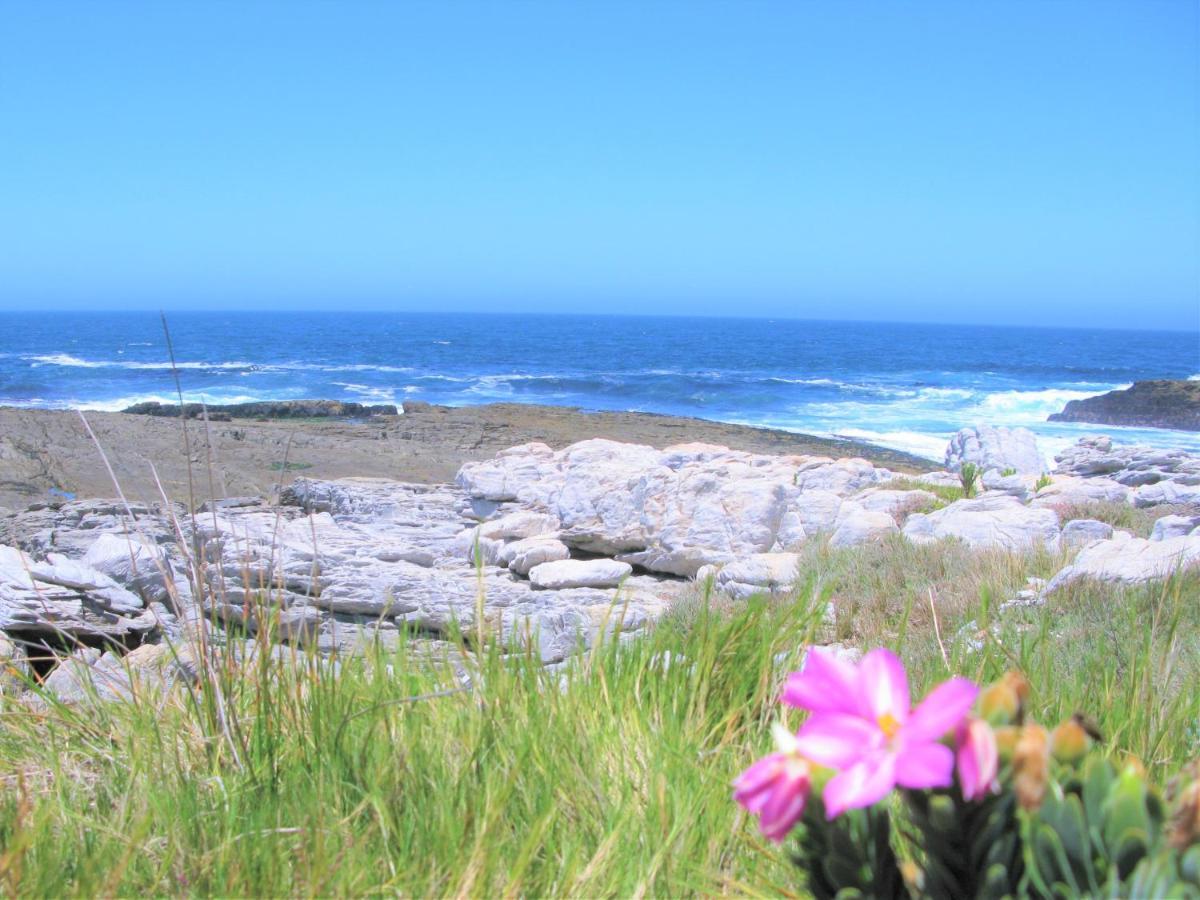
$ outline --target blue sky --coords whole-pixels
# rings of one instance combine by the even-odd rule
[[[0,307],[181,308],[276,307],[683,313],[1196,329],[1200,323],[1200,131],[1196,2],[778,3],[7,3],[0,15]]]

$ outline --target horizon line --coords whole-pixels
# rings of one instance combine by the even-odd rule
[[[958,328],[987,328],[1058,331],[1124,331],[1172,334],[1200,334],[1200,322],[1191,327],[1139,327],[1135,325],[1063,325],[1032,323],[970,322],[921,319],[843,319],[795,315],[733,315],[717,313],[622,312],[584,311],[574,312],[554,310],[543,311],[451,310],[411,309],[395,310],[370,307],[329,308],[319,307],[296,309],[273,306],[226,308],[208,308],[188,307],[171,310],[137,307],[90,308],[43,306],[0,309],[0,315],[51,315],[74,314],[102,315],[106,314],[166,316],[169,321],[171,315],[237,315],[260,314],[299,315],[392,315],[514,317],[666,319],[734,321],[788,321],[830,324],[911,326],[915,325]]]

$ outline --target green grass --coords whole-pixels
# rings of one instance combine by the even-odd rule
[[[884,486],[890,490],[923,490],[933,494],[938,498],[938,502],[927,509],[915,511],[924,512],[933,511],[965,497],[962,485],[947,486],[928,483],[915,478],[899,477],[889,482]]]
[[[29,896],[171,894],[221,895],[654,896],[787,893],[797,884],[783,852],[763,840],[730,800],[729,782],[767,749],[779,683],[811,638],[899,648],[920,692],[955,671],[984,682],[1015,666],[1031,678],[1033,713],[1051,724],[1079,708],[1095,716],[1116,752],[1134,752],[1161,776],[1200,752],[1200,602],[1200,573],[1141,588],[1079,586],[1057,595],[1048,607],[999,613],[999,603],[1030,574],[1048,574],[1060,560],[1044,555],[979,555],[951,542],[922,548],[897,543],[835,552],[815,542],[804,554],[805,587],[789,600],[723,601],[698,595],[682,601],[644,638],[607,643],[554,669],[494,645],[475,655],[453,641],[437,655],[415,637],[394,651],[344,660],[338,672],[309,658],[260,654],[251,663],[214,669],[194,699],[181,687],[134,702],[35,709],[7,696],[0,704],[0,894]],[[838,610],[832,624],[824,620],[828,601]]]

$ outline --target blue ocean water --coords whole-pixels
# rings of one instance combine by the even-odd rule
[[[1087,433],[1102,431],[1121,441],[1200,450],[1200,433],[1046,423],[1045,418],[1068,401],[1121,387],[1141,378],[1200,378],[1200,336],[1194,333],[892,324],[749,319],[380,313],[172,313],[169,323],[185,399],[221,403],[263,399],[328,398],[374,403],[420,400],[457,406],[504,401],[667,413],[861,439],[937,458],[950,435],[963,425],[980,422],[1031,427],[1050,453]],[[145,399],[175,400],[174,383],[160,319],[156,313],[0,313],[0,404],[115,410]]]

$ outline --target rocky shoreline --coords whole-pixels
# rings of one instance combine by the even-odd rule
[[[1120,426],[1161,428],[1200,432],[1200,381],[1180,380],[1153,380],[1134,383],[1131,387],[1084,399],[1069,401],[1062,412],[1049,415],[1048,421],[1076,422]]]
[[[127,497],[147,505],[162,501],[151,465],[169,498],[186,502],[190,490],[198,496],[270,496],[299,473],[312,478],[381,477],[421,484],[450,482],[464,462],[486,459],[507,447],[538,440],[558,449],[595,436],[659,447],[696,440],[756,453],[858,456],[900,471],[922,472],[934,466],[926,459],[861,443],[694,419],[631,412],[590,412],[564,407],[499,404],[455,408],[419,403],[406,403],[404,415],[361,415],[343,404],[336,410],[351,417],[339,419],[330,405],[306,400],[303,409],[291,405],[286,419],[259,420],[263,409],[255,404],[250,417],[215,421],[211,412],[229,413],[228,409],[211,408],[209,421],[187,420],[189,457],[185,456],[181,421],[175,416],[90,412],[85,414]],[[35,501],[114,497],[115,489],[98,452],[76,411],[0,407],[0,507],[22,507]],[[292,417],[304,411],[324,410],[323,416]]]
[[[38,657],[48,688],[77,699],[80,672],[102,671],[111,691],[128,693],[131,664],[165,661],[164,642],[194,646],[193,636],[212,618],[231,639],[268,629],[273,639],[306,652],[347,653],[368,642],[390,645],[407,628],[438,640],[459,633],[486,633],[532,649],[545,664],[561,661],[605,632],[640,633],[682,597],[707,585],[734,601],[760,593],[787,594],[794,590],[802,548],[815,540],[834,550],[887,541],[926,543],[954,539],[977,551],[1043,551],[1062,556],[1064,567],[1020,602],[1037,603],[1080,578],[1132,583],[1166,577],[1179,567],[1200,566],[1200,456],[1114,446],[1105,438],[1086,439],[1058,457],[1058,473],[1046,477],[1030,451],[1029,432],[980,427],[961,431],[947,449],[946,470],[905,475],[860,457],[753,453],[698,441],[662,447],[592,437],[558,449],[530,441],[460,465],[453,482],[421,484],[396,479],[289,477],[277,496],[231,496],[203,504],[194,516],[184,504],[90,499],[40,502],[0,516],[0,650],[17,666],[25,656]],[[1076,513],[1091,502],[1169,509],[1146,539]],[[983,468],[981,494],[953,499],[960,478],[951,471],[968,461]]]

